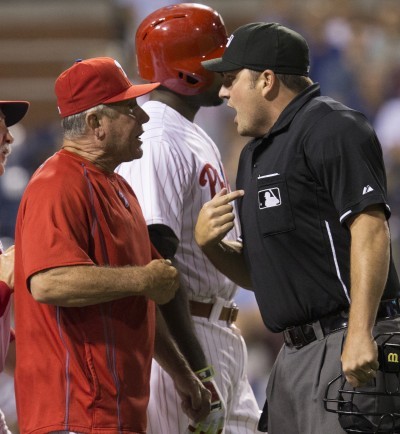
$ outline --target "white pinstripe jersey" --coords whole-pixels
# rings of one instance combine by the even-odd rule
[[[194,227],[200,210],[204,203],[210,200],[217,191],[228,184],[221,161],[219,150],[209,136],[197,125],[189,121],[173,109],[160,102],[148,101],[142,107],[150,117],[150,121],[144,125],[143,144],[143,156],[140,160],[124,163],[117,168],[117,172],[123,176],[132,187],[139,200],[147,225],[156,224],[166,225],[172,229],[179,240],[179,245],[175,257],[176,265],[180,272],[182,286],[187,292],[190,299],[205,300],[217,296],[230,301],[235,294],[237,287],[214,267],[201,251],[194,240]],[[228,235],[228,239],[237,240],[238,229],[234,228]]]

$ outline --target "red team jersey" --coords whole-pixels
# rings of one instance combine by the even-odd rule
[[[151,245],[139,205],[131,189],[119,175],[105,173],[89,162],[65,150],[61,150],[43,164],[34,175],[23,196],[18,214],[16,230],[15,286],[15,303],[17,339],[17,364],[15,376],[18,415],[21,433],[39,434],[59,430],[104,434],[120,432],[142,434],[146,432],[146,409],[149,397],[149,376],[154,344],[155,320],[155,307],[153,302],[142,296],[127,297],[120,300],[79,308],[53,306],[36,302],[29,292],[29,278],[35,273],[54,267],[85,265],[108,265],[112,266],[143,265],[160,256]]]

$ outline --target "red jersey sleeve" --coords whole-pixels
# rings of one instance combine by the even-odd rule
[[[19,232],[21,238],[23,267],[26,279],[36,272],[57,267],[84,264],[94,264],[88,253],[91,248],[90,232],[88,229],[94,224],[91,220],[89,191],[83,177],[79,176],[67,185],[61,185],[56,181],[49,182],[40,175],[31,183],[24,195],[19,212],[17,223],[17,233]]]

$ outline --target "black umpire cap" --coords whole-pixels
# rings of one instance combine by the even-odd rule
[[[278,23],[268,23],[258,22],[244,25],[235,30],[229,39],[222,57],[201,62],[205,69],[217,72],[226,72],[244,68],[257,71],[263,71],[269,68],[276,73],[299,75],[308,76],[309,72],[309,49],[306,40],[298,33]]]

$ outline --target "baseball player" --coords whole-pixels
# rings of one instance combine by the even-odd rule
[[[201,207],[219,191],[228,186],[218,149],[209,136],[193,120],[201,106],[216,106],[223,102],[217,95],[220,84],[218,75],[205,71],[199,62],[222,52],[227,40],[226,30],[219,14],[207,6],[187,3],[161,8],[149,15],[139,26],[136,35],[136,50],[139,72],[142,78],[161,83],[160,90],[151,93],[150,100],[142,106],[150,118],[143,135],[143,160],[120,165],[117,170],[132,186],[140,202],[153,242],[164,257],[172,258],[180,273],[180,289],[175,299],[161,309],[177,342],[193,369],[213,393],[212,411],[207,419],[198,424],[192,424],[180,409],[179,400],[169,376],[153,361],[151,381],[151,397],[148,410],[149,420],[148,434],[174,434],[186,432],[189,424],[189,432],[202,433],[248,434],[255,433],[259,417],[259,409],[247,378],[247,354],[244,341],[234,324],[238,310],[233,301],[238,287],[215,269],[195,243],[193,232],[196,219]],[[237,238],[237,230],[233,229],[227,236],[231,241]]]
[[[0,240],[0,372],[3,371],[10,342],[14,341],[14,332],[11,328],[11,307],[14,282],[14,245],[4,251],[2,244]],[[7,157],[11,151],[10,147],[13,142],[13,137],[8,128],[21,120],[25,115],[29,107],[29,103],[25,101],[0,101],[0,176],[4,174]],[[0,411],[0,434],[5,434],[9,433],[3,413]]]

